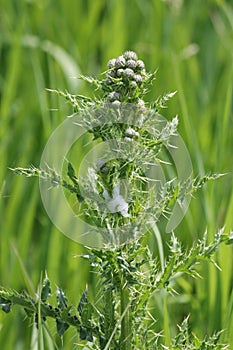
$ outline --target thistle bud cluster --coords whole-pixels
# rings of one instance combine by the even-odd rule
[[[146,73],[145,69],[145,65],[143,61],[139,60],[135,52],[131,51],[127,51],[116,58],[109,60],[108,65],[107,77],[104,82],[104,89],[107,93],[107,99],[109,103],[116,107],[120,107],[122,102],[129,102],[138,103],[138,96],[142,95],[144,90],[144,85],[150,78],[150,74]]]

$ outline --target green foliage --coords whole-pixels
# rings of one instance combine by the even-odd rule
[[[178,122],[177,117],[159,129],[157,112],[171,96],[162,97],[152,106],[155,112],[147,107],[142,99],[155,75],[146,73],[143,61],[137,59],[137,55],[131,51],[127,51],[123,55],[109,61],[106,79],[100,81],[87,78],[83,79],[103,90],[103,101],[90,100],[85,98],[77,96],[72,96],[68,93],[58,93],[71,102],[75,112],[81,113],[80,125],[91,125],[89,132],[93,134],[93,140],[116,140],[120,137],[123,141],[113,142],[111,152],[116,152],[116,159],[108,161],[99,158],[96,169],[90,167],[88,181],[78,179],[72,164],[68,162],[67,176],[71,184],[49,168],[45,170],[32,167],[11,169],[18,175],[38,176],[53,186],[62,186],[77,196],[80,203],[84,202],[84,212],[90,222],[97,221],[110,232],[123,223],[131,224],[130,230],[146,234],[148,223],[158,221],[159,216],[169,212],[170,204],[177,200],[183,201],[187,194],[191,195],[203,186],[208,180],[216,179],[221,176],[216,174],[195,179],[188,179],[175,185],[173,179],[161,185],[159,201],[157,191],[148,187],[150,179],[146,177],[142,169],[152,159],[159,164],[163,159],[162,149],[172,144],[172,137],[176,135]],[[101,250],[90,249],[91,254],[82,256],[88,258],[102,280],[103,294],[107,294],[101,309],[97,305],[93,308],[87,298],[88,290],[84,290],[75,313],[71,313],[73,306],[68,304],[68,300],[61,287],[56,290],[57,307],[53,307],[46,302],[51,292],[48,277],[44,280],[39,301],[33,300],[30,296],[0,289],[2,311],[9,313],[13,304],[18,304],[24,307],[27,315],[34,315],[38,327],[39,319],[45,322],[48,315],[56,320],[57,333],[61,338],[71,325],[78,329],[80,340],[95,344],[101,349],[115,349],[129,350],[136,346],[149,348],[153,342],[159,343],[159,336],[155,335],[152,325],[147,321],[150,316],[148,305],[151,294],[160,289],[174,291],[170,286],[171,280],[175,280],[176,276],[184,273],[194,277],[199,276],[194,267],[202,260],[209,260],[213,262],[212,257],[221,243],[231,244],[231,238],[220,230],[215,236],[213,243],[207,245],[207,235],[184,254],[181,245],[173,232],[169,246],[170,255],[165,265],[159,268],[158,261],[153,258],[148,247],[141,244],[137,235],[133,233],[130,243],[109,238],[110,248]],[[183,339],[178,334],[173,343],[175,347],[190,343],[190,338],[183,335],[183,328],[187,328],[184,321],[180,329]],[[131,187],[132,197],[128,199],[125,192],[121,193],[119,180],[128,180]],[[123,112],[124,102],[134,104],[127,109],[128,119],[122,121],[118,118]],[[217,335],[208,340],[210,350],[213,343],[220,348]],[[102,209],[103,203],[99,203],[99,194],[109,210],[104,215]],[[130,123],[134,118],[137,122],[133,129]],[[136,146],[132,145],[133,137],[138,139]],[[105,309],[111,310],[106,314]],[[143,329],[139,326],[143,322]],[[121,154],[125,154],[125,159]]]
[[[226,349],[229,347],[223,344],[219,344],[219,339],[222,332],[218,332],[216,333],[212,336],[203,340],[198,339],[196,336],[191,333],[189,328],[188,317],[187,317],[178,328],[179,328],[179,332],[176,336],[172,341],[172,345],[169,347],[163,346],[163,349],[172,350],[170,349],[181,350],[189,350],[187,349],[194,350],[215,350],[213,349],[220,350]]]
[[[174,111],[179,114],[179,131],[187,144],[196,174],[202,175],[207,171],[229,174],[196,194],[198,200],[192,201],[190,209],[180,226],[177,235],[186,249],[194,239],[201,238],[208,224],[208,241],[211,241],[218,228],[226,224],[226,233],[232,226],[233,197],[232,175],[232,129],[231,125],[233,73],[232,64],[232,6],[230,1],[147,1],[143,2],[137,1],[56,1],[52,0],[11,2],[2,0],[0,35],[1,58],[0,89],[1,108],[0,147],[0,218],[1,233],[0,252],[0,272],[1,284],[20,290],[25,284],[33,295],[33,287],[40,281],[41,270],[47,270],[51,278],[69,292],[70,299],[76,301],[77,293],[82,293],[88,280],[90,298],[95,290],[95,276],[88,272],[88,268],[81,259],[72,259],[72,255],[86,253],[85,249],[60,234],[44,213],[39,195],[37,182],[13,176],[7,169],[20,165],[26,168],[32,163],[38,164],[47,139],[57,125],[71,112],[68,104],[61,103],[56,95],[43,93],[48,87],[71,91],[73,95],[90,93],[89,87],[76,78],[80,73],[97,75],[105,68],[108,57],[117,56],[127,48],[135,49],[145,61],[148,68],[160,67],[157,74],[160,83],[153,86],[145,99],[153,101],[157,95],[163,96],[164,91],[177,91],[176,97],[169,102],[169,108],[163,111],[170,120],[174,115]],[[170,331],[173,335],[176,331],[172,325],[180,324],[183,315],[192,314],[191,327],[200,339],[220,329],[227,329],[220,337],[233,348],[232,249],[224,244],[215,256],[221,271],[203,263],[199,267],[203,279],[196,279],[190,284],[188,279],[181,280],[183,296],[172,296],[167,305]],[[6,316],[0,312],[0,346],[5,350],[21,347],[27,349],[38,344],[36,331],[31,334],[29,326],[16,308],[14,314]],[[163,308],[159,294],[153,298],[152,304],[156,309],[156,330],[162,329],[164,324]],[[79,341],[68,329],[60,348],[93,348],[93,344],[85,345],[70,345]],[[55,343],[47,342],[48,338],[44,332],[44,349],[53,349]],[[157,253],[157,242],[151,237],[148,242],[152,251]],[[168,237],[162,235],[165,261],[167,257],[166,244]],[[76,155],[71,161],[75,165]],[[80,148],[80,158],[84,151]]]
[[[118,349],[124,346],[125,339],[122,339],[122,327],[128,326],[123,322],[120,328],[117,320],[122,312],[122,319],[125,319],[125,306],[129,311],[130,333],[125,333],[131,340],[131,346],[147,349],[156,341],[158,345],[161,341],[161,335],[153,333],[153,326],[149,306],[150,296],[154,293],[164,289],[170,292],[176,292],[171,286],[181,274],[187,274],[193,277],[199,277],[196,268],[202,260],[209,260],[213,262],[212,258],[221,243],[227,244],[232,243],[230,238],[220,230],[215,236],[215,240],[207,245],[206,236],[203,240],[196,243],[188,252],[184,252],[178,239],[173,235],[171,238],[169,258],[163,271],[159,265],[158,260],[153,257],[148,247],[144,247],[139,243],[126,244],[111,250],[100,250],[90,249],[90,254],[81,257],[89,260],[92,267],[100,278],[99,285],[101,289],[102,300],[93,307],[88,299],[88,288],[83,291],[76,310],[69,302],[62,288],[57,288],[56,293],[57,305],[53,306],[47,301],[51,292],[49,277],[44,278],[41,290],[40,298],[33,298],[27,292],[20,293],[0,287],[0,306],[4,312],[9,313],[15,304],[23,307],[28,317],[36,319],[39,311],[44,325],[47,318],[53,318],[56,322],[58,336],[62,337],[70,326],[74,327],[79,334],[81,342],[85,340],[96,345],[98,349],[106,349],[106,345],[109,341],[109,349]],[[185,319],[179,329],[180,333],[172,340],[171,347],[164,346],[164,349],[224,349],[227,347],[218,343],[221,331],[212,337],[201,341],[189,331],[188,319]],[[120,310],[122,306],[122,294],[127,292],[128,305],[123,304],[124,309]]]

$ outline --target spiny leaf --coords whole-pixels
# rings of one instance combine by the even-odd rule
[[[80,315],[81,317],[85,306],[88,302],[87,296],[88,294],[88,290],[87,286],[84,292],[83,292],[81,297],[77,308]]]
[[[16,174],[19,175],[25,175],[27,177],[38,176],[36,177],[41,176],[43,175],[41,171],[39,170],[41,169],[36,168],[32,166],[28,168],[16,167],[18,168],[8,168]]]
[[[80,203],[82,203],[84,200],[83,195],[82,197],[81,193],[77,177],[76,176],[75,171],[71,163],[72,162],[68,162],[68,169],[67,174],[70,179],[73,183],[75,188],[77,197]]]
[[[56,323],[57,331],[59,336],[62,337],[65,332],[69,327],[70,326],[66,323],[58,319],[56,319]]]
[[[5,301],[2,299],[0,299],[0,306],[2,310],[6,313],[9,313],[10,312],[12,307],[12,303],[9,301],[5,300]]]
[[[82,327],[81,325],[80,330],[80,340],[86,340],[92,342],[93,342],[93,338],[92,329],[90,328]]]
[[[216,174],[205,175],[201,177],[198,178],[198,177],[194,180],[192,186],[193,192],[198,190],[202,188],[208,181],[215,180],[221,177],[226,175],[227,174],[222,174],[214,173]]]
[[[77,179],[74,168],[73,167],[71,162],[68,162],[68,169],[67,174],[69,177],[74,183],[75,184],[79,183],[77,181]]]
[[[83,103],[84,103],[90,100],[89,98],[81,95],[77,95],[71,94],[70,93],[66,91],[67,92],[60,91],[62,90],[47,89],[47,91],[55,93],[60,96],[64,98],[71,104],[75,111],[79,110]]]
[[[166,108],[167,107],[166,103],[172,98],[173,98],[176,93],[178,92],[176,91],[172,92],[166,94],[161,97],[160,97],[156,100],[154,104],[152,104],[152,108],[153,108],[158,112],[162,109]]]
[[[233,232],[232,230],[230,234],[228,238],[227,236],[226,244],[229,245],[233,244]]]
[[[173,234],[171,239],[170,250],[171,254],[166,264],[163,272],[158,280],[155,285],[156,288],[166,287],[167,288],[172,277],[173,277],[179,272],[188,274],[194,277],[198,276],[197,272],[194,269],[198,262],[204,260],[208,260],[214,263],[212,259],[213,254],[216,252],[222,242],[223,243],[228,244],[229,239],[228,235],[224,234],[224,228],[221,228],[215,235],[213,242],[207,244],[207,233],[204,234],[203,239],[195,243],[191,249],[187,252],[183,252],[180,244],[177,239]]]
[[[90,323],[92,315],[92,306],[89,302],[87,298],[88,293],[88,289],[87,286],[81,297],[77,307],[80,317],[81,317],[82,325],[86,327],[87,329],[90,325]]]
[[[86,82],[87,82],[92,85],[97,89],[99,89],[101,86],[101,82],[98,80],[92,77],[84,76],[85,75],[80,75],[80,79]]]
[[[41,300],[45,302],[51,295],[51,291],[50,282],[48,278],[46,277],[43,282],[41,293]]]
[[[56,293],[57,303],[58,303],[58,307],[62,310],[66,309],[68,304],[68,301],[62,289],[60,288],[58,288]]]

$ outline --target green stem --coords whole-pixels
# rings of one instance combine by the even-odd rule
[[[129,306],[130,306],[129,291],[128,287],[124,284],[121,289],[121,315],[123,316],[121,322],[121,349],[124,350],[131,350],[131,322]]]
[[[167,295],[165,294],[163,298],[163,304],[164,320],[164,327],[163,325],[164,330],[165,344],[166,346],[170,346],[171,342],[170,332],[169,323],[169,317],[167,305]]]
[[[108,341],[112,335],[114,331],[115,323],[114,310],[115,312],[114,305],[114,301],[113,294],[112,290],[108,290],[110,291],[106,291],[105,300],[105,307],[104,314],[105,318],[104,322],[105,322],[104,326],[105,330],[105,337]]]

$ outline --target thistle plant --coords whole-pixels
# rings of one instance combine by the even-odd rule
[[[220,229],[215,235],[214,241],[209,243],[205,233],[202,240],[195,242],[189,251],[185,250],[174,232],[181,215],[187,208],[189,198],[207,182],[222,176],[217,174],[193,177],[192,170],[181,173],[176,168],[174,153],[177,149],[178,121],[177,115],[169,122],[159,114],[174,93],[168,93],[150,104],[144,101],[144,96],[148,91],[157,74],[147,72],[143,61],[139,60],[135,52],[127,51],[122,55],[109,61],[107,70],[100,79],[82,76],[81,78],[93,86],[97,92],[97,97],[91,98],[57,90],[49,90],[65,98],[73,107],[73,114],[69,119],[73,134],[79,128],[85,129],[89,135],[89,142],[95,145],[96,156],[84,163],[85,175],[79,173],[76,167],[71,161],[65,162],[59,170],[47,162],[46,155],[39,169],[34,167],[12,169],[16,174],[28,176],[39,176],[43,189],[53,187],[52,192],[60,188],[76,197],[75,216],[89,225],[85,235],[76,232],[76,240],[86,245],[87,253],[78,258],[89,260],[92,269],[98,274],[99,295],[93,303],[89,298],[87,286],[76,306],[70,304],[62,288],[57,288],[56,293],[57,304],[53,306],[49,301],[51,294],[50,280],[46,276],[36,296],[2,288],[0,290],[0,306],[4,312],[10,312],[13,305],[20,305],[25,311],[27,316],[33,318],[38,327],[46,325],[47,318],[53,318],[56,322],[58,334],[61,338],[69,327],[74,327],[79,334],[80,342],[78,348],[107,350],[156,349],[223,349],[228,348],[219,341],[221,332],[201,340],[189,331],[188,316],[178,328],[178,333],[168,344],[164,342],[162,328],[160,333],[155,331],[155,320],[150,311],[149,303],[152,294],[161,290],[171,294],[176,293],[176,280],[181,274],[188,275],[195,278],[199,276],[196,266],[204,259],[215,264],[214,255],[220,244],[232,244],[233,237]],[[169,253],[166,260],[162,258],[160,233],[156,235],[161,255],[156,259],[146,243],[145,237],[154,229],[158,233],[160,220],[169,220]]]

